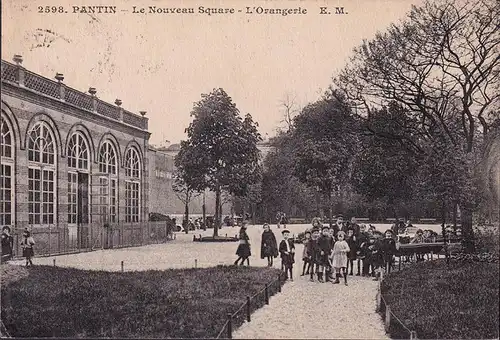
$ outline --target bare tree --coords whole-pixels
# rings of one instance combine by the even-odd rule
[[[369,123],[372,109],[395,101],[407,110],[406,119],[401,127],[404,133],[396,135],[387,130],[382,131],[384,136],[402,144],[417,154],[433,154],[436,143],[444,143],[463,153],[470,164],[467,171],[471,179],[476,176],[478,162],[475,158],[494,121],[499,119],[498,110],[500,103],[500,2],[496,0],[442,0],[432,1],[428,0],[420,7],[413,7],[406,21],[391,25],[386,32],[377,34],[373,40],[364,42],[355,52],[348,65],[334,80],[331,95],[341,95],[348,98],[361,117]],[[474,196],[469,194],[462,197],[461,201],[463,230],[466,236],[472,236],[472,215]]]
[[[184,219],[185,223],[184,227],[187,234],[189,230],[189,204],[193,198],[197,197],[200,193],[191,188],[187,185],[185,180],[184,180],[180,171],[176,169],[173,176],[174,180],[172,187],[178,199],[184,203]]]
[[[291,92],[287,92],[284,96],[282,100],[280,100],[280,106],[282,110],[283,119],[279,122],[286,125],[287,131],[291,131],[293,128],[293,121],[294,117],[300,113],[300,107],[297,101],[297,96]]]
[[[428,1],[420,8],[414,7],[407,21],[398,25],[393,24],[386,33],[379,33],[374,40],[365,42],[355,50],[350,63],[334,81],[336,87],[344,93],[360,111],[369,112],[372,105],[378,106],[389,101],[396,101],[408,108],[419,124],[408,127],[422,139],[433,139],[437,132],[448,139],[454,146],[464,140],[467,152],[472,152],[477,133],[486,134],[494,117],[490,112],[499,107],[500,91],[499,73],[500,69],[500,3],[496,0],[466,1],[449,0],[441,1]],[[461,132],[460,141],[455,136],[455,132]],[[458,122],[459,129],[449,129]]]

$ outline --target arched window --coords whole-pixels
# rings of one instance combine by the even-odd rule
[[[71,224],[84,223],[88,222],[88,172],[90,161],[88,144],[83,134],[76,132],[71,137],[68,144],[67,151],[68,177],[68,223]]]
[[[100,180],[100,197],[99,201],[100,209],[101,221],[105,223],[110,222],[114,223],[118,221],[117,212],[117,153],[113,144],[109,141],[105,141],[101,146],[99,152],[99,171],[101,175]]]
[[[81,133],[74,133],[71,138],[68,144],[67,156],[68,162],[68,167],[71,168],[83,170],[88,170],[89,162],[89,149],[86,141],[84,137]]]
[[[99,172],[109,174],[116,175],[117,171],[117,165],[116,152],[114,147],[108,140],[102,144],[99,155]]]
[[[55,219],[55,172],[56,148],[52,132],[46,123],[42,122],[37,122],[30,131],[28,137],[28,200],[29,224],[53,224]]]
[[[2,114],[2,118],[0,123],[1,139],[0,157],[12,158],[12,149],[13,145],[11,129],[10,128],[5,117]]]
[[[139,154],[135,148],[129,148],[125,155],[125,171],[126,177],[125,183],[126,187],[125,194],[126,207],[125,214],[125,218],[126,222],[138,222],[140,219],[140,210],[141,176],[141,164]]]
[[[8,124],[6,116],[2,110],[2,112],[0,123],[0,202],[0,226],[11,226],[13,222],[12,218],[14,210],[14,204],[13,204],[15,196],[14,189],[14,160],[14,142],[11,128]]]

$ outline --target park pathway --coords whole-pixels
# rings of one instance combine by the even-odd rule
[[[299,277],[301,269],[298,265],[294,271],[296,275],[294,282],[287,282],[280,293],[270,298],[270,303],[252,314],[250,323],[246,322],[234,332],[233,338],[238,339],[314,339],[389,339],[385,332],[381,317],[375,312],[376,304],[377,282],[367,278],[348,276],[348,285],[327,283],[309,282],[307,277]],[[297,251],[302,249],[299,245]]]
[[[250,323],[245,323],[234,332],[234,338],[274,339],[278,338],[365,339],[387,339],[381,318],[375,311],[377,283],[368,278],[348,276],[349,286],[311,282],[305,277],[300,277],[302,245],[296,245],[295,281],[286,283],[281,292],[270,298],[270,304],[254,312]],[[177,232],[177,239],[163,244],[156,244],[139,247],[95,251],[86,253],[49,257],[34,258],[35,265],[52,265],[55,259],[57,266],[92,270],[121,271],[121,261],[124,261],[124,271],[147,270],[153,269],[162,270],[173,268],[210,267],[222,264],[232,264],[236,257],[237,242],[221,243],[201,243],[192,241],[193,232],[187,235]],[[252,266],[266,266],[266,260],[260,259],[260,242],[262,226],[249,226],[248,232],[252,246],[252,256],[250,260]],[[310,225],[292,225],[287,228],[295,234],[305,230]],[[220,235],[236,235],[239,228],[221,228]],[[279,242],[282,238],[280,229],[273,225],[272,228]],[[210,235],[212,231],[196,231],[196,234]],[[21,265],[25,262],[20,260],[12,263]],[[279,259],[275,262],[275,267],[280,267]]]

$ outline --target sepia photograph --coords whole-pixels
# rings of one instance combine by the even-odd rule
[[[2,239],[0,274],[0,338],[176,339],[499,339],[500,241],[500,1],[491,0],[3,0],[1,8],[0,223]]]

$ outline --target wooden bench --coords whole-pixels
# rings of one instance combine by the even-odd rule
[[[369,222],[370,220],[370,218],[357,218],[355,219],[359,222]]]
[[[306,224],[308,223],[306,218],[289,218],[288,220],[288,224]]]
[[[389,222],[396,222],[399,220],[395,218],[387,218],[386,221]]]
[[[418,220],[420,221],[418,222],[423,223],[436,223],[437,221],[437,219],[431,218],[423,218]]]

